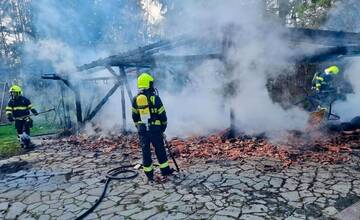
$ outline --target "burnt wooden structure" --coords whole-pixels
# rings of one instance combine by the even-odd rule
[[[112,77],[105,77],[89,78],[84,80],[114,80],[114,85],[93,109],[83,116],[81,102],[81,96],[78,87],[67,78],[54,74],[46,74],[42,76],[43,79],[60,80],[74,93],[76,110],[77,121],[80,125],[87,121],[91,121],[102,108],[117,89],[121,88],[121,99],[123,126],[123,130],[126,131],[125,94],[125,89],[130,100],[133,96],[128,81],[128,70],[135,67],[138,73],[143,68],[148,69],[155,68],[159,62],[164,62],[168,64],[201,62],[210,59],[220,59],[224,64],[227,74],[232,74],[233,70],[231,62],[228,62],[227,56],[229,50],[234,44],[232,37],[234,32],[236,32],[236,27],[230,25],[224,32],[220,50],[216,53],[183,55],[184,56],[175,56],[160,54],[162,52],[181,46],[189,44],[195,40],[184,37],[172,40],[164,40],[115,55],[100,59],[94,61],[77,67],[77,72],[88,72],[97,71],[99,67],[108,70]],[[294,28],[290,28],[285,33],[283,37],[289,41],[289,43],[294,42],[299,45],[305,43],[312,45],[316,45],[318,49],[308,53],[301,54],[291,57],[289,61],[297,64],[308,63],[316,63],[340,59],[346,57],[360,55],[360,34],[342,32]],[[230,109],[231,129],[234,129],[234,112]],[[232,91],[234,86],[230,84],[224,86],[226,90]]]
[[[178,56],[164,55],[155,55],[156,53],[174,48],[178,46],[186,44],[189,40],[172,40],[174,41],[164,40],[123,53],[94,61],[77,67],[77,72],[84,72],[91,73],[92,70],[97,71],[100,66],[101,70],[106,69],[113,77],[97,77],[84,79],[84,81],[93,80],[110,80],[114,81],[114,85],[112,87],[96,106],[85,115],[84,116],[81,104],[81,97],[79,87],[66,77],[55,74],[46,74],[42,75],[42,79],[58,80],[63,82],[74,94],[75,100],[76,116],[78,124],[82,125],[86,122],[91,121],[102,108],[113,94],[120,88],[123,126],[123,131],[126,131],[126,117],[125,94],[125,89],[130,102],[133,97],[128,81],[127,69],[135,67],[138,71],[142,68],[146,68],[147,69],[156,67],[158,62],[175,63],[197,62],[201,62],[207,59],[222,59],[221,54],[199,54]]]

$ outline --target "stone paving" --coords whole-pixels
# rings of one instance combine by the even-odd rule
[[[86,219],[222,219],[330,219],[348,206],[360,200],[360,170],[358,164],[359,159],[355,156],[351,163],[335,165],[303,164],[284,169],[276,162],[263,159],[251,159],[244,161],[194,161],[187,165],[183,174],[162,184],[156,183],[146,183],[144,175],[140,172],[139,176],[132,180],[124,181],[112,181],[103,202]],[[0,167],[13,164],[17,172],[8,173],[0,172],[0,219],[74,219],[94,204],[101,193],[104,185],[104,178],[107,170],[125,163],[129,160],[128,153],[124,154],[125,148],[111,153],[101,153],[78,149],[68,146],[41,146],[30,153],[0,161]]]

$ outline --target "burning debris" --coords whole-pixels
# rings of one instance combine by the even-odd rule
[[[265,138],[244,137],[242,136],[232,139],[226,139],[222,138],[222,133],[213,134],[207,137],[198,137],[186,139],[173,139],[171,142],[176,152],[178,152],[182,158],[226,159],[231,160],[245,159],[251,157],[266,157],[281,161],[285,167],[295,163],[299,163],[309,161],[325,164],[334,164],[344,162],[349,160],[349,153],[355,148],[359,148],[360,144],[359,137],[359,130],[351,132],[346,132],[330,137],[326,136],[317,140],[309,139],[303,135],[299,136],[290,134],[285,142],[281,143],[272,143]]]
[[[138,145],[138,138],[134,135],[129,135],[107,136],[89,136],[85,134],[81,134],[79,135],[71,135],[70,137],[55,141],[55,144],[64,145],[68,145],[72,147],[84,148],[85,149],[104,152],[105,153],[111,152],[117,149],[124,148],[131,146],[131,150],[135,150]]]
[[[183,139],[179,138],[174,138],[169,141],[172,148],[173,153],[184,162],[190,162],[194,159],[219,160],[241,160],[249,158],[258,158],[265,157],[280,161],[285,168],[293,164],[307,162],[313,162],[323,164],[336,164],[348,161],[353,150],[360,149],[360,129],[350,131],[346,131],[338,133],[324,134],[312,134],[312,136],[298,132],[289,132],[284,141],[274,143],[263,135],[257,136],[240,135],[234,138],[227,138],[228,130],[208,135],[209,136],[192,137]],[[83,134],[76,136],[72,136],[57,141],[57,144],[80,148],[107,153],[117,150],[121,150],[125,149],[130,150],[133,155],[140,154],[137,135],[133,134],[113,136],[88,136]]]

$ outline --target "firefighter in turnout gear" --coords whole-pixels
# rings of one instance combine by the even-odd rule
[[[334,88],[335,78],[339,73],[340,71],[338,67],[336,66],[331,66],[327,68],[322,72],[320,74],[319,72],[315,73],[312,83],[313,85],[313,89],[314,89],[319,92],[326,90],[332,89]]]
[[[154,87],[154,79],[149,73],[142,73],[138,78],[137,84],[139,90],[138,94],[134,98],[132,104],[132,118],[137,128],[143,157],[143,168],[145,173],[149,180],[153,180],[153,169],[150,143],[155,148],[155,152],[159,163],[161,174],[165,176],[173,174],[173,169],[170,168],[164,144],[163,133],[167,126],[167,119],[166,112],[161,100]]]
[[[15,127],[22,147],[28,147],[30,144],[30,129],[32,126],[32,120],[29,116],[31,111],[35,116],[39,113],[34,108],[29,100],[22,95],[22,88],[16,85],[12,85],[9,91],[11,98],[6,108],[6,114],[9,121],[11,122],[15,121]]]
[[[312,81],[312,89],[315,90],[316,94],[317,94],[318,98],[321,102],[319,107],[327,109],[332,102],[338,97],[338,86],[340,79],[338,79],[338,77],[340,70],[337,66],[330,66],[320,73],[319,72],[315,73],[315,74]]]

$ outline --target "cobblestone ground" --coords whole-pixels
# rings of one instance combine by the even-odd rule
[[[192,161],[183,172],[183,176],[172,179],[163,184],[147,183],[142,173],[133,180],[123,181],[112,181],[103,202],[85,219],[246,219],[329,219],[343,209],[359,200],[360,196],[360,170],[354,157],[352,163],[337,165],[303,164],[284,169],[276,162],[263,159],[253,159],[245,161],[234,161],[230,162],[222,161]],[[41,147],[27,154],[0,161],[0,167],[10,166],[16,172],[5,174],[0,172],[0,219],[73,219],[81,214],[93,204],[101,193],[104,185],[103,181],[106,171],[127,162],[129,154],[120,149],[116,152],[108,153],[97,153],[63,146]]]

